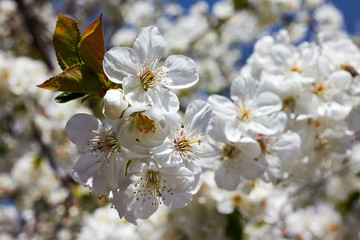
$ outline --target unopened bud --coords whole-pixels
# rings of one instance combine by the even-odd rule
[[[124,110],[128,107],[128,103],[125,99],[122,92],[118,90],[113,89],[107,91],[103,99],[103,102],[105,106],[105,115],[110,119],[114,120],[120,118]]]

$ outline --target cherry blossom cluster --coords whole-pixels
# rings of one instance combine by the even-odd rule
[[[133,48],[121,47],[112,48],[104,55],[104,70],[108,78],[118,85],[116,89],[108,90],[103,99],[106,120],[102,122],[91,115],[85,114],[77,114],[68,121],[66,128],[69,139],[74,142],[83,154],[77,162],[73,170],[72,176],[78,182],[92,189],[94,193],[103,196],[113,204],[119,213],[120,218],[124,216],[128,221],[135,223],[137,219],[145,219],[152,215],[161,204],[171,207],[181,208],[187,205],[192,199],[192,195],[197,192],[201,184],[201,176],[202,170],[198,162],[207,155],[208,143],[207,136],[211,126],[212,111],[209,104],[202,100],[196,100],[190,103],[186,110],[183,120],[178,116],[179,101],[172,89],[183,89],[196,84],[199,79],[194,61],[187,57],[179,55],[171,55],[167,59],[161,60],[165,50],[165,42],[156,27],[146,27],[139,30],[135,38]]]
[[[287,115],[286,129],[298,133],[301,139],[300,155],[293,161],[288,161],[289,173],[297,179],[303,179],[322,176],[330,169],[342,165],[345,160],[349,158],[349,150],[357,137],[359,127],[356,121],[359,103],[358,83],[359,77],[358,73],[360,52],[358,47],[348,38],[334,33],[321,32],[317,35],[318,43],[304,42],[298,46],[291,44],[286,31],[282,31],[275,37],[264,37],[256,43],[254,53],[242,69],[242,74],[246,76],[256,78],[264,91],[270,92],[277,95],[281,99],[283,112]]]
[[[172,55],[162,61],[165,50],[165,42],[156,27],[146,27],[139,30],[134,41],[133,48],[117,47],[111,49],[104,55],[104,72],[117,87],[107,91],[103,99],[106,121],[101,121],[90,115],[79,113],[70,119],[66,127],[69,139],[74,142],[83,154],[74,167],[72,175],[75,180],[113,204],[120,216],[133,223],[151,216],[161,204],[169,207],[182,208],[191,202],[193,194],[197,193],[202,183],[202,172],[213,169],[215,182],[219,188],[230,191],[239,190],[250,192],[256,179],[276,183],[289,179],[305,179],[309,177],[321,177],[329,170],[329,166],[339,166],[348,156],[347,150],[356,136],[357,128],[349,123],[354,108],[359,102],[356,84],[359,50],[351,41],[324,33],[319,34],[319,44],[305,42],[297,47],[292,44],[286,31],[281,31],[275,38],[266,36],[257,42],[254,53],[242,69],[240,74],[231,84],[229,98],[221,95],[210,95],[207,101],[194,99],[188,106],[182,118],[178,115],[179,101],[173,90],[192,87],[199,79],[194,61],[186,56]],[[342,58],[332,53],[333,48],[345,53]]]

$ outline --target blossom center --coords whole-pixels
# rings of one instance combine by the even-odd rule
[[[325,96],[324,95],[326,90],[330,88],[330,86],[329,85],[325,85],[320,83],[312,83],[312,87],[311,89],[312,93],[318,96],[319,97]]]
[[[301,73],[302,71],[299,66],[297,61],[294,61],[292,65],[289,66],[290,73],[291,72],[296,72]]]
[[[181,129],[180,134],[177,135],[173,141],[175,152],[176,155],[177,153],[180,157],[180,159],[188,160],[190,161],[201,158],[202,157],[200,156],[204,154],[204,151],[203,153],[200,147],[205,148],[203,141],[206,137],[204,133],[199,134],[191,133],[186,133],[183,129],[182,131]],[[198,128],[194,129],[198,131]]]
[[[282,101],[283,103],[283,110],[286,109],[290,109],[290,110],[295,108],[296,102],[296,100],[294,96],[289,95],[289,96],[284,97]]]
[[[222,160],[232,159],[236,157],[235,156],[239,155],[241,152],[234,143],[231,142],[227,144],[223,147],[223,155],[221,159]]]
[[[140,75],[138,75],[138,79],[139,79],[142,85],[144,90],[146,91],[151,87],[155,85],[156,81],[156,75],[152,73],[149,66],[140,72]]]
[[[253,119],[253,115],[252,111],[249,107],[244,104],[240,104],[238,105],[237,106],[237,117],[240,121],[245,122],[249,122]]]
[[[135,120],[135,125],[138,130],[140,133],[144,132],[145,134],[150,132],[155,133],[156,128],[154,120],[153,120],[146,116],[140,113],[136,115]]]
[[[162,178],[159,171],[155,170],[148,170],[142,178],[134,185],[136,189],[138,190],[133,193],[137,196],[136,199],[137,201],[141,200],[145,202],[146,201],[151,201],[153,205],[157,205],[159,200],[165,200],[165,196],[163,196],[163,192],[166,191],[172,195],[173,195],[173,191],[172,189],[167,187],[166,180],[162,179]]]
[[[164,72],[163,67],[161,67],[156,70],[155,69],[158,64],[159,58],[151,60],[150,62],[150,60],[148,56],[139,67],[139,69],[137,73],[137,77],[141,84],[144,90],[145,91],[149,90],[148,89],[160,84],[161,85],[171,84],[171,82],[167,83],[166,78],[168,78],[168,72]],[[166,64],[170,61],[166,61],[164,65],[165,68]]]
[[[117,152],[120,152],[120,145],[115,134],[110,130],[106,128],[104,129],[90,130],[90,132],[97,134],[94,138],[89,141],[87,141],[87,145],[90,146],[90,151],[91,149],[90,155],[94,155],[97,157],[99,152],[104,153],[105,158],[109,159],[111,155]],[[101,162],[101,160],[98,161]]]

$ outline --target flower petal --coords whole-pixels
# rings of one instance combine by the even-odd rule
[[[236,116],[236,108],[234,103],[229,99],[223,96],[219,95],[211,95],[208,99],[209,104],[210,102],[211,107],[215,114],[227,116],[225,117],[231,117]]]
[[[240,177],[239,173],[236,168],[232,168],[228,163],[228,161],[225,161],[216,169],[215,174],[215,181],[218,187],[227,190],[231,191],[236,189],[240,182]]]
[[[280,111],[282,107],[282,102],[279,96],[271,92],[264,92],[260,94],[256,100],[258,108],[256,112],[256,116],[263,115],[268,115],[275,112]]]
[[[103,98],[103,102],[105,106],[105,111],[106,117],[112,120],[114,120],[121,117],[124,110],[128,107],[128,103],[127,102],[124,98],[123,94],[121,91],[114,89],[110,89],[112,90],[108,90]]]
[[[101,166],[101,162],[98,160],[102,157],[102,153],[101,155],[92,155],[94,154],[89,155],[88,153],[85,153],[80,156],[73,169],[73,172],[76,172],[76,174],[82,182],[87,182],[87,180],[93,176],[98,172],[100,172]]]
[[[248,77],[238,76],[232,83],[230,89],[230,94],[231,98],[235,101],[237,101],[240,99],[244,100],[247,99],[252,99],[255,97],[258,87],[258,82],[254,79],[252,77]]]
[[[89,150],[88,141],[90,141],[94,138],[95,134],[89,131],[92,130],[100,129],[104,126],[103,125],[98,119],[91,115],[87,114],[77,114],[70,118],[70,119],[67,123],[65,129],[67,133],[68,137],[72,142],[76,144],[80,152],[85,152]]]
[[[187,192],[175,193],[172,195],[171,196],[168,192],[164,192],[163,196],[164,198],[164,200],[162,200],[165,206],[167,206],[173,208],[182,208],[192,201],[192,194]]]
[[[186,191],[187,191],[192,187],[194,179],[194,175],[189,169],[184,167],[174,168],[166,168],[164,167],[160,169],[160,171],[161,177],[165,180],[168,187],[171,188],[174,193],[180,193]]]
[[[149,27],[144,27],[139,30],[136,37],[135,38],[133,48],[135,53],[138,58],[138,60],[142,61],[147,60],[147,56],[151,60],[161,58],[165,52],[165,42],[163,38],[159,32],[157,27],[151,26]]]
[[[227,119],[227,120],[228,121],[224,122],[224,130],[223,130],[227,140],[226,141],[234,142],[238,142],[240,139],[244,130],[244,129],[243,125],[239,123],[238,119],[235,118]]]
[[[187,106],[184,118],[184,123],[188,124],[187,125],[187,132],[191,132],[196,129],[201,133],[207,133],[212,123],[212,115],[213,113],[210,104],[209,104],[205,101],[197,99],[198,100],[194,100]]]
[[[242,177],[249,180],[254,180],[262,175],[265,170],[265,167],[256,161],[254,160],[242,160],[239,164],[239,168],[238,170]]]
[[[126,100],[132,105],[145,105],[150,104],[150,103],[147,96],[146,97],[146,92],[143,87],[139,80],[138,80],[136,76],[129,76],[124,78],[123,85],[124,95]]]
[[[175,93],[168,91],[164,89],[159,90],[150,88],[147,91],[147,95],[150,103],[154,109],[159,110],[160,112],[165,114],[170,113],[176,113],[179,109],[179,101]]]
[[[196,73],[196,69],[195,62],[191,59],[185,56],[179,55],[170,55],[166,60],[163,69],[163,71],[167,73],[168,77],[172,80],[173,84],[174,85],[168,85],[168,87],[174,89],[178,89],[187,88],[192,86],[198,82],[199,78],[198,74]]]
[[[243,158],[247,160],[252,160],[259,156],[261,153],[261,149],[257,141],[249,137],[243,137],[237,145],[240,150],[242,151],[241,156],[241,158]]]
[[[135,55],[132,49],[125,47],[114,47],[104,54],[104,58],[103,65],[104,71],[110,80],[115,83],[121,84],[125,76],[130,75],[136,75],[138,67],[138,59]]]

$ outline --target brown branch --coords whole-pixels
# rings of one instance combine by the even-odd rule
[[[34,47],[37,51],[47,66],[50,71],[54,70],[54,66],[49,55],[48,47],[46,43],[41,39],[41,31],[42,25],[36,16],[31,10],[33,9],[25,3],[24,0],[14,0],[17,2],[18,8],[24,19],[25,24],[28,31],[31,34],[33,42],[32,43]]]

